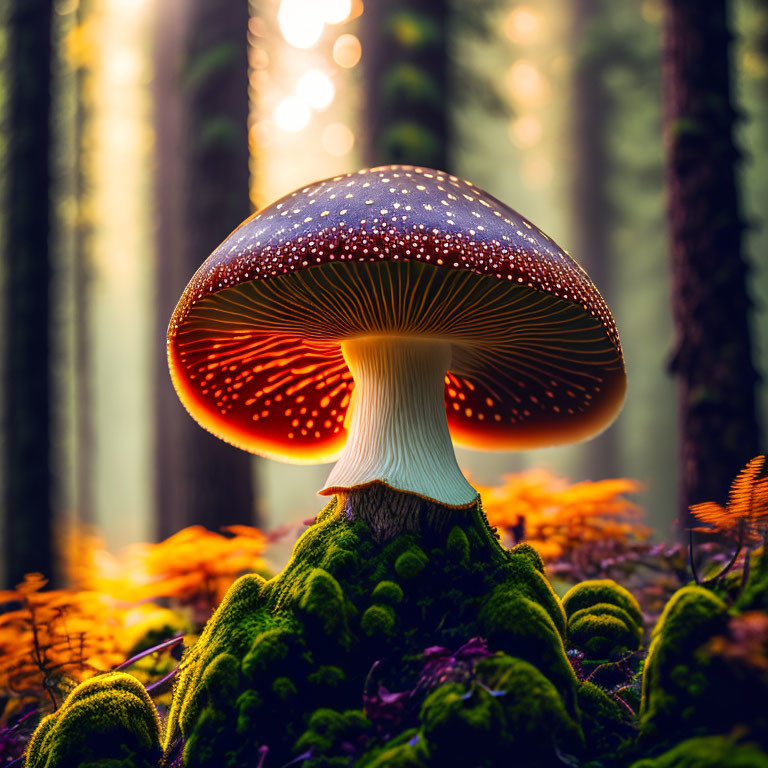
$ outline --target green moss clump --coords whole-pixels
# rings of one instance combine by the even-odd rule
[[[308,674],[307,680],[310,685],[331,689],[335,689],[341,686],[346,681],[347,676],[343,669],[337,666],[321,665]]]
[[[528,543],[519,543],[510,550],[510,555],[521,557],[526,557],[539,572],[544,573],[544,563],[538,552]]]
[[[736,744],[731,738],[724,736],[708,736],[686,740],[656,758],[644,759],[634,763],[630,768],[768,768],[768,755],[757,744]]]
[[[432,765],[457,765],[490,766],[499,751],[498,741],[504,732],[505,720],[502,704],[483,687],[475,686],[469,696],[463,685],[451,683],[434,690],[425,701],[420,712],[421,734]]]
[[[395,625],[395,615],[393,610],[390,606],[384,605],[372,605],[363,614],[361,621],[361,628],[368,637],[391,635],[394,631]]]
[[[220,653],[205,670],[200,685],[199,709],[194,728],[184,746],[184,764],[186,768],[195,768],[209,764],[216,755],[216,744],[230,743],[234,740],[237,724],[235,708],[240,679],[240,664],[232,654]],[[222,755],[221,764],[228,768],[233,763]]]
[[[413,545],[399,555],[395,562],[395,571],[400,579],[404,581],[409,581],[415,579],[426,567],[428,563],[428,557],[420,547]]]
[[[337,580],[326,571],[320,568],[316,568],[309,573],[303,586],[301,599],[298,606],[299,610],[307,617],[315,622],[321,627],[324,634],[335,639],[341,644],[345,646],[349,645],[349,629],[347,625],[347,609],[342,590]]]
[[[529,663],[502,653],[476,664],[477,681],[468,689],[456,683],[443,685],[428,696],[421,708],[419,742],[428,758],[425,762],[428,766],[465,765],[487,768],[503,764],[512,754],[518,763],[532,768],[559,765],[558,749],[573,750],[581,746],[581,736],[578,726],[568,714],[556,689],[545,676]]]
[[[449,557],[456,562],[462,563],[468,560],[470,552],[470,546],[467,536],[459,526],[454,526],[449,533],[446,544],[446,550]]]
[[[522,763],[531,766],[549,764],[554,756],[554,746],[561,747],[565,752],[577,750],[582,745],[583,737],[573,715],[567,711],[553,683],[533,665],[521,659],[504,654],[498,654],[478,663],[476,667],[477,678],[496,694],[505,693],[497,697],[504,707],[507,734],[512,740],[512,750]]]
[[[598,756],[615,755],[626,739],[631,735],[633,724],[628,718],[626,712],[598,686],[588,681],[582,681],[577,692],[578,707],[581,714],[581,725],[591,752]]]
[[[623,608],[605,603],[581,609],[572,614],[568,622],[568,647],[582,650],[589,659],[608,659],[615,658],[628,651],[635,651],[639,649],[642,637],[642,629],[635,624],[631,617]]]
[[[387,580],[378,583],[373,590],[371,597],[374,602],[388,605],[395,606],[402,602],[404,595],[402,588],[395,582]]]
[[[133,768],[157,768],[162,755],[160,722],[156,708],[142,685],[132,676],[120,672],[104,674],[88,680],[76,687],[56,712],[44,718],[33,735],[26,753],[26,768],[76,768],[84,764],[129,766]]]
[[[642,628],[643,624],[642,612],[637,601],[630,592],[609,578],[602,580],[592,580],[581,582],[570,589],[563,598],[562,603],[568,619],[578,611],[601,604],[610,604],[623,609],[637,627]]]
[[[342,713],[326,708],[322,708],[315,711],[309,719],[307,730],[299,737],[294,746],[294,753],[305,754],[311,751],[311,757],[301,764],[307,768],[330,768],[334,766],[350,766],[349,754],[344,754],[344,746],[359,744],[372,724],[361,711],[349,710]]]
[[[430,765],[428,756],[422,743],[418,742],[414,744],[408,743],[414,738],[419,738],[418,732],[415,728],[407,731],[399,737],[389,742],[384,748],[370,750],[357,765],[357,768],[426,768]]]
[[[688,586],[677,591],[667,604],[653,632],[644,670],[641,706],[641,721],[642,735],[647,743],[673,743],[687,736],[722,728],[724,722],[733,722],[723,709],[733,705],[734,690],[718,690],[718,681],[711,676],[710,659],[702,648],[713,636],[725,630],[727,617],[726,606],[714,593],[702,587]]]
[[[508,760],[511,747],[539,754],[525,739],[538,728],[531,718],[544,717],[549,745],[563,711],[574,732],[576,678],[564,652],[565,612],[543,573],[540,559],[529,546],[506,552],[491,532],[479,506],[450,519],[430,516],[418,530],[409,530],[382,544],[364,520],[350,520],[334,499],[297,542],[292,558],[282,573],[267,582],[257,576],[244,577],[234,584],[197,643],[183,658],[166,731],[166,748],[183,736],[185,768],[246,768],[266,748],[271,762],[286,764],[315,744],[310,765],[438,766],[448,752],[437,742],[454,736],[437,708],[427,708],[415,731],[412,720],[440,680],[463,680],[475,673],[476,684],[455,683],[440,694],[450,701],[457,729],[478,736],[475,752],[485,750],[491,765]],[[457,650],[477,635],[486,639],[491,650],[514,654],[516,671],[503,676],[497,660],[477,677],[468,658],[446,659],[445,677],[424,676],[424,649],[437,646]],[[350,718],[367,686],[374,663],[383,659],[371,681],[393,691],[414,688],[416,698],[402,719],[384,712],[374,726]],[[523,692],[537,691],[535,701]],[[311,722],[313,712],[326,714]]]
[[[283,672],[289,672],[295,661],[294,655],[301,645],[300,635],[294,629],[279,628],[265,631],[257,635],[252,644],[250,649],[242,661],[242,670],[244,674],[252,683],[257,683],[267,672],[271,675]]]
[[[636,600],[628,591],[611,580],[587,580],[574,586],[563,598],[563,605],[568,618],[567,633],[567,646],[583,652],[589,660],[607,660],[614,659],[629,651],[638,651],[642,640],[643,630],[642,613]]]
[[[564,643],[565,629],[565,615],[559,600],[533,558],[526,549],[510,551],[508,562],[498,569],[496,576],[502,581],[483,601],[478,616],[480,632],[488,641],[491,647],[528,661],[553,682],[571,711],[575,706],[576,677],[565,653]]]

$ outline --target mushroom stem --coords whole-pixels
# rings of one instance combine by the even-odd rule
[[[400,491],[417,495],[448,507],[465,507],[474,503],[478,493],[464,478],[457,464],[447,423],[444,394],[445,376],[451,361],[451,344],[445,340],[392,336],[370,336],[345,340],[340,347],[355,382],[350,408],[349,436],[342,455],[330,474],[326,486],[320,493],[326,495],[341,493],[378,482]]]

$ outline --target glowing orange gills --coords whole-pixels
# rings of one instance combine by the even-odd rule
[[[610,310],[584,271],[548,237],[520,215],[470,183],[436,170],[407,166],[385,166],[317,182],[291,194],[249,218],[220,245],[193,276],[173,314],[168,331],[168,358],[174,386],[185,407],[203,427],[240,448],[281,460],[310,463],[335,460],[346,441],[345,420],[354,383],[339,348],[344,339],[372,335],[424,336],[451,340],[454,357],[444,385],[448,423],[455,443],[481,449],[523,448],[569,442],[590,436],[606,426],[618,412],[625,393],[625,372],[620,342]]]

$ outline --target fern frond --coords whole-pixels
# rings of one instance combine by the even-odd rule
[[[765,456],[759,455],[749,461],[736,477],[732,483],[729,495],[728,507],[731,514],[746,517],[750,515],[753,506],[755,486],[765,464]]]

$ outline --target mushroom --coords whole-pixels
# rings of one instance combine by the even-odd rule
[[[385,166],[327,179],[302,188],[250,217],[213,252],[192,278],[172,316],[168,332],[168,356],[172,380],[182,402],[199,424],[235,446],[272,459],[301,463],[337,462],[320,494],[342,494],[350,511],[355,492],[378,487],[400,492],[400,517],[423,501],[431,509],[464,508],[476,503],[477,493],[460,472],[451,443],[482,450],[523,449],[583,440],[608,426],[622,405],[626,382],[622,352],[613,317],[598,291],[575,261],[525,218],[467,181],[440,171],[410,166]],[[404,523],[393,521],[391,493],[378,522],[391,533]]]

